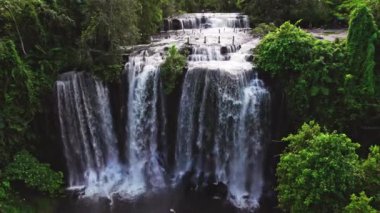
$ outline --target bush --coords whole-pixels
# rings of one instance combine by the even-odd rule
[[[253,30],[252,28],[252,32],[253,36],[259,37],[263,37],[269,33],[274,31],[278,28],[272,23],[268,23],[270,24],[264,23],[259,23]]]
[[[364,183],[363,189],[364,189],[366,193],[374,198],[374,207],[378,209],[380,209],[380,147],[378,146],[374,146],[370,147],[370,154],[369,154],[367,159],[363,161],[364,179],[363,183]]]
[[[14,159],[6,168],[4,172],[4,176],[5,180],[10,181],[21,181],[26,184],[26,186],[32,189],[35,189],[41,192],[47,193],[53,195],[59,192],[63,184],[63,176],[62,172],[56,172],[52,170],[48,164],[41,163],[33,156],[29,153],[25,151],[22,151],[16,155],[15,155]]]
[[[24,198],[23,200],[14,193],[12,192],[11,187],[9,182],[2,180],[4,181],[0,181],[0,212],[13,213],[35,212],[36,212],[33,207],[27,205]]]
[[[163,83],[164,91],[166,94],[170,94],[178,83],[178,80],[181,76],[185,67],[186,63],[186,58],[182,55],[179,52],[175,46],[173,46],[168,50],[168,55],[165,61],[161,66],[160,76]]]
[[[10,185],[8,181],[1,181],[0,184],[0,202],[8,199],[10,187]]]
[[[15,208],[9,203],[10,199],[10,183],[7,181],[0,181],[0,213],[1,211],[8,212],[18,212],[16,208]]]
[[[354,193],[351,197],[351,201],[349,205],[345,207],[344,212],[349,213],[376,213],[379,211],[377,211],[369,205],[372,200],[372,198],[368,198],[364,192],[361,192],[359,196],[356,196]]]
[[[284,142],[290,143],[285,152],[281,155],[279,163],[277,167],[278,187],[277,186],[279,204],[282,209],[292,212],[336,212],[340,211],[347,205],[349,196],[353,193],[360,182],[361,172],[359,159],[355,151],[360,145],[352,142],[346,135],[334,132],[330,133],[322,131],[319,125],[313,122],[304,124],[298,132],[283,139]]]
[[[267,35],[255,49],[256,54],[255,61],[258,67],[272,74],[273,76],[278,75],[290,75],[301,72],[304,70],[310,60],[312,60],[312,51],[314,43],[314,37],[288,22],[283,23],[277,30]]]

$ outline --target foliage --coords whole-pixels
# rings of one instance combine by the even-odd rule
[[[319,25],[330,24],[337,20],[334,15],[337,5],[341,0],[287,0],[268,0],[264,1],[258,0],[243,0],[240,4],[243,9],[245,13],[249,15],[253,24],[265,22],[273,22],[277,24],[281,24],[285,21],[295,22],[299,20],[303,20],[302,24],[306,26],[315,25]]]
[[[346,56],[344,43],[338,42],[333,43],[316,39],[309,34],[288,22],[286,22],[275,31],[267,35],[261,42],[255,50],[256,55],[255,60],[255,64],[262,70],[269,73],[279,81],[284,88],[287,96],[287,103],[291,119],[295,122],[295,126],[306,120],[316,119],[326,125],[338,124],[334,128],[339,127],[339,123],[346,123],[341,119],[354,119],[343,116],[339,117],[344,111],[338,107],[342,105],[343,99],[336,98],[342,96],[343,90],[342,88],[343,80],[342,74],[346,72],[346,66],[345,64]]]
[[[161,26],[162,18],[162,11],[160,6],[161,4],[161,0],[142,0],[140,1],[141,7],[141,13],[139,13],[140,20],[139,22],[139,26],[144,26],[142,27],[141,28],[141,34],[142,38],[141,38],[143,42],[148,42],[151,35],[159,31],[159,27]]]
[[[165,17],[169,17],[174,15],[178,13],[180,9],[178,4],[176,4],[176,0],[162,0],[161,8],[162,12],[162,16]]]
[[[377,37],[377,27],[372,16],[367,7],[361,6],[352,12],[347,42],[348,62],[348,71],[345,77],[344,93],[346,109],[352,112],[363,112],[357,116],[357,120],[367,115],[369,117],[376,117],[376,114],[368,115],[368,112],[374,112],[379,114],[380,104],[379,100],[376,96],[376,87],[375,83],[379,76],[375,74],[375,44]]]
[[[163,83],[164,91],[166,94],[170,94],[178,83],[178,80],[181,76],[183,72],[184,68],[186,64],[186,58],[182,55],[179,52],[175,46],[173,46],[168,50],[168,55],[165,61],[161,66],[160,76]]]
[[[373,15],[375,19],[378,27],[379,25],[380,27],[380,1],[376,0],[367,0],[366,2],[368,7],[370,8]]]
[[[52,170],[48,164],[41,163],[33,156],[29,153],[25,151],[22,151],[16,155],[11,163],[6,166],[4,173],[4,178],[9,181],[21,181],[25,183],[29,187],[37,190],[41,192],[45,192],[51,195],[58,193],[60,191],[63,184],[63,174],[60,172],[56,172]]]
[[[366,193],[374,198],[374,206],[378,209],[380,209],[380,147],[378,146],[373,146],[371,147],[370,148],[370,154],[369,154],[367,159],[365,159],[363,163],[364,177],[363,183],[364,183],[363,189],[364,189]]]
[[[4,201],[8,199],[10,187],[10,183],[7,181],[3,181],[1,182],[0,183],[0,202],[3,201]],[[0,208],[1,210],[1,205]]]
[[[362,19],[372,24],[358,23],[360,19],[355,12],[352,17],[350,28],[350,36],[347,42],[330,42],[317,39],[287,21],[275,31],[267,35],[261,42],[255,50],[256,55],[255,62],[260,69],[271,74],[283,87],[286,95],[288,111],[295,126],[306,120],[316,120],[324,125],[335,129],[346,130],[363,122],[362,118],[379,108],[378,101],[373,95],[375,90],[374,57],[373,35],[375,25],[368,19]],[[346,64],[348,59],[350,63]]]
[[[375,50],[375,43],[377,39],[377,27],[373,17],[368,8],[364,6],[361,6],[354,10],[351,15],[350,25],[347,42],[347,45],[349,53],[349,61],[350,73],[356,76],[360,82],[359,85],[360,85],[359,90],[362,90],[363,95],[367,95],[367,97],[374,94],[375,86],[374,70],[375,64],[374,58]]]
[[[187,0],[178,0],[177,3],[178,7],[181,10],[189,12],[199,12],[206,11],[225,12],[236,12],[240,5],[241,0],[195,0],[191,1]]]
[[[272,23],[266,24],[268,23],[262,23],[258,24],[253,30],[252,28],[252,34],[255,36],[259,37],[263,37],[269,33],[275,31],[277,27]]]
[[[372,198],[368,198],[364,192],[361,192],[359,196],[354,195],[356,194],[351,195],[351,201],[349,205],[348,205],[344,208],[344,212],[349,213],[375,213],[379,212],[377,211],[369,205],[372,200]]]
[[[312,60],[312,53],[314,38],[299,28],[287,22],[286,22],[275,31],[269,34],[264,38],[256,49],[257,55],[255,59],[257,66],[273,75],[287,75],[302,72],[309,61]]]
[[[11,156],[25,139],[27,135],[27,128],[38,108],[38,90],[34,73],[30,69],[21,59],[16,51],[15,44],[10,40],[0,41],[0,64],[0,91],[2,91],[0,94],[0,167],[5,165],[5,163],[9,161]]]
[[[378,26],[379,26],[380,22],[380,2],[377,0],[345,0],[339,5],[339,9],[337,12],[337,16],[338,16],[347,20],[349,20],[351,12],[357,8],[362,7],[368,7],[371,11],[371,12],[375,19]]]
[[[20,212],[18,208],[13,205],[12,206],[11,199],[12,199],[10,194],[11,192],[10,184],[8,181],[4,181],[4,180],[0,182],[0,211],[5,212]]]
[[[348,203],[347,199],[354,191],[358,185],[361,174],[358,155],[354,152],[360,145],[352,142],[345,134],[339,134],[335,132],[329,133],[322,131],[318,124],[311,122],[304,124],[296,134],[292,134],[282,140],[288,142],[289,146],[281,156],[277,169],[278,185],[277,190],[280,207],[287,211],[294,212],[335,212],[339,211]]]
[[[121,51],[120,47],[122,46],[134,44],[139,38],[137,25],[138,21],[137,15],[140,6],[136,0],[117,0],[107,1],[103,0],[101,1],[87,1],[83,10],[84,21],[79,23],[82,27],[82,32],[80,37],[81,55],[81,63],[88,69],[92,71],[103,80],[108,81],[112,81],[118,78],[122,70]]]
[[[56,70],[62,68],[64,63],[60,60],[70,57],[65,48],[58,48],[58,46],[72,45],[71,34],[67,32],[72,32],[73,20],[67,16],[63,14],[63,12],[53,4],[52,5],[44,1],[38,0],[14,0],[16,1],[3,0],[0,5],[1,15],[0,13],[0,18],[3,24],[0,28],[0,36],[11,39],[17,44],[17,48],[36,70],[35,71],[41,71],[50,74],[55,74]]]
[[[11,184],[6,180],[2,180],[0,183],[0,212],[13,213],[22,213],[29,212],[27,213],[37,212],[33,207],[28,205],[25,201],[25,199],[21,199],[16,192],[14,194],[11,188]]]

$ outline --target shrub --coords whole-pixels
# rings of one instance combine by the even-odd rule
[[[278,28],[272,23],[268,23],[270,24],[264,23],[259,23],[253,30],[252,28],[252,32],[253,36],[259,37],[263,37],[269,33],[274,31]]]
[[[63,184],[63,176],[62,172],[56,172],[52,170],[48,164],[41,163],[33,156],[29,153],[25,151],[22,151],[15,155],[14,159],[6,168],[4,172],[4,176],[7,181],[20,181],[25,182],[26,186],[39,191],[53,195],[59,192]]]
[[[374,206],[378,209],[380,209],[380,147],[378,146],[374,146],[370,147],[370,152],[367,159],[363,161],[364,178],[364,182],[363,180],[364,185],[363,189],[364,189],[366,193],[374,198]]]
[[[185,67],[186,63],[186,58],[182,55],[179,52],[175,46],[173,46],[168,50],[168,55],[165,61],[161,66],[160,76],[163,83],[164,92],[167,94],[170,94],[178,83],[178,80],[181,76]]]
[[[10,185],[8,181],[1,181],[0,184],[0,202],[8,199],[10,187]]]
[[[349,205],[348,205],[344,208],[344,212],[349,213],[377,213],[377,211],[369,205],[372,200],[372,198],[368,198],[364,192],[361,192],[359,196],[356,196],[354,193],[351,197],[351,201]]]
[[[298,73],[304,70],[310,60],[312,60],[312,51],[314,43],[313,37],[299,28],[293,25],[288,22],[283,23],[277,30],[267,35],[260,43],[255,50],[256,55],[255,62],[258,67],[272,74],[273,76],[278,75],[291,75],[294,73]]]

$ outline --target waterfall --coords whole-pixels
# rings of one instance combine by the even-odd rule
[[[168,26],[170,30],[188,29],[211,28],[249,28],[248,16],[237,13],[189,13],[187,14],[179,15],[169,20],[169,26]]]
[[[229,198],[238,208],[257,208],[263,185],[263,170],[262,166],[265,143],[268,137],[267,127],[268,123],[269,93],[266,89],[263,82],[258,78],[251,65],[244,60],[245,45],[242,52],[228,51],[228,53],[237,54],[241,56],[232,56],[227,59],[219,57],[220,53],[212,48],[205,48],[197,47],[197,50],[202,49],[204,55],[210,55],[201,63],[195,60],[190,61],[189,68],[183,84],[181,102],[178,123],[176,154],[177,166],[177,174],[179,178],[189,172],[194,174],[193,180],[196,184],[217,183],[221,182],[228,186],[230,194]],[[193,54],[198,55],[200,51],[192,51]]]
[[[165,186],[164,171],[163,166],[160,162],[160,157],[158,151],[158,144],[162,137],[164,129],[159,128],[165,126],[165,120],[160,122],[160,117],[158,114],[159,100],[162,96],[162,92],[159,80],[159,63],[156,63],[158,58],[147,56],[148,52],[144,51],[139,55],[132,57],[126,67],[126,75],[128,75],[128,80],[129,90],[127,106],[128,111],[127,116],[125,147],[126,147],[125,154],[127,158],[128,170],[128,179],[123,187],[127,190],[127,194],[139,194],[145,192],[148,188],[162,188]]]
[[[154,42],[148,46],[139,46],[130,54],[123,73],[121,94],[113,93],[114,96],[122,95],[123,102],[119,113],[122,118],[118,118],[123,128],[114,128],[108,87],[99,80],[84,72],[69,72],[61,75],[56,83],[57,108],[63,146],[68,169],[68,181],[69,189],[81,189],[81,197],[106,197],[111,199],[115,196],[125,199],[132,199],[147,193],[157,193],[172,186],[176,187],[187,177],[200,188],[212,184],[224,184],[228,189],[228,200],[237,207],[244,209],[254,209],[258,207],[264,184],[263,173],[263,162],[267,141],[269,137],[269,113],[270,95],[263,82],[258,76],[248,58],[252,57],[251,49],[255,47],[259,41],[243,31],[239,31],[234,28],[249,28],[248,17],[238,14],[224,14],[201,13],[182,15],[173,19],[179,21],[180,31],[172,32],[171,36]],[[167,49],[174,44],[183,52],[188,52],[188,68],[179,91],[178,102],[169,100],[170,96],[164,95],[160,75],[160,66],[164,61]],[[179,108],[174,121],[167,118],[167,109]],[[172,126],[177,125],[175,130],[166,128],[169,121]],[[168,156],[174,157],[174,163],[169,163]],[[203,28],[195,33],[194,28]],[[172,137],[169,141],[167,136],[169,132]],[[170,26],[176,25],[173,21]]]
[[[85,73],[70,72],[61,75],[55,86],[56,89],[61,136],[69,174],[69,187],[74,188],[81,188],[85,187],[85,196],[109,196],[113,190],[113,182],[117,181],[114,175],[115,171],[119,169],[117,142],[112,121],[108,93],[108,89],[98,80]]]
[[[264,183],[263,176],[263,159],[265,144],[268,140],[268,136],[270,97],[268,92],[265,88],[263,83],[255,74],[249,85],[243,89],[243,93],[241,99],[241,104],[238,121],[235,125],[235,137],[233,141],[234,145],[231,151],[231,156],[232,155],[229,167],[230,175],[228,184],[231,195],[231,200],[236,206],[243,207],[250,206],[257,207],[259,199],[260,199]]]
[[[158,110],[159,98],[162,98],[159,79],[159,64],[154,65],[151,61],[157,61],[156,57],[149,59],[144,51],[142,54],[131,58],[130,63],[126,64],[125,75],[129,75],[125,84],[129,85],[128,101],[126,105],[128,110],[126,127],[125,150],[122,151],[127,159],[126,165],[120,162],[116,137],[114,132],[107,87],[99,81],[87,74],[73,72],[62,74],[56,84],[57,101],[62,140],[69,173],[69,187],[73,189],[84,188],[84,197],[107,197],[112,198],[113,194],[117,194],[123,197],[132,198],[149,190],[165,187],[163,164],[158,152],[158,144],[164,133],[165,119],[159,119]]]

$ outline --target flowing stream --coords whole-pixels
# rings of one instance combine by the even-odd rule
[[[268,139],[270,96],[263,82],[258,78],[251,61],[251,51],[260,40],[250,37],[248,17],[235,13],[198,13],[183,15],[166,20],[165,25],[167,32],[155,37],[151,45],[144,47],[136,46],[125,66],[121,83],[125,97],[122,109],[123,128],[116,128],[112,111],[109,88],[96,78],[82,72],[69,72],[61,75],[56,84],[57,105],[62,141],[68,169],[68,189],[80,191],[80,197],[112,199],[116,196],[123,199],[131,199],[151,193],[159,193],[163,190],[178,186],[185,179],[193,184],[195,190],[212,185],[225,185],[228,190],[227,199],[237,208],[253,210],[259,207],[259,203],[265,181],[263,175],[263,160]],[[163,83],[160,78],[160,65],[165,61],[165,51],[172,45],[188,53],[187,69],[182,84],[178,87],[180,95],[177,105],[179,109],[175,120],[176,130],[168,129],[167,103],[171,103],[162,88]],[[174,130],[175,142],[170,144],[167,133]],[[168,156],[174,156],[174,163],[168,162]],[[116,137],[121,134],[118,129],[122,129],[122,137]],[[112,94],[118,96],[124,94]]]

